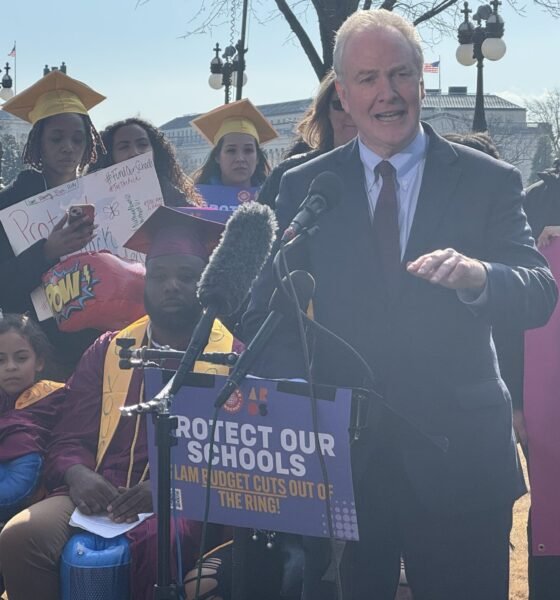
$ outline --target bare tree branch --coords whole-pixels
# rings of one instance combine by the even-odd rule
[[[285,0],[275,0],[276,4],[290,26],[290,27],[298,39],[312,66],[318,78],[321,79],[324,75],[325,71],[325,67],[312,42],[302,25],[293,12]]]
[[[384,1],[379,8],[384,9],[390,11],[392,11],[397,2],[395,1],[397,0],[384,0]]]
[[[457,0],[445,0],[439,4],[435,6],[419,17],[414,20],[413,23],[416,26],[423,22],[431,19],[435,16],[444,11],[448,8],[455,4],[456,4]]]
[[[535,4],[543,8],[553,16],[553,17],[558,18],[560,15],[560,0],[534,0]]]
[[[554,151],[559,158],[560,156],[560,89],[556,88],[546,94],[544,98],[527,102],[527,107],[530,117],[535,120],[541,122],[548,123],[550,127],[549,137]]]
[[[194,29],[183,34],[180,38],[186,38],[196,34],[206,33],[210,31],[214,28],[222,25],[227,22],[227,16],[228,0],[214,0],[210,2],[203,0],[198,11],[186,22],[190,23],[196,23],[204,13],[208,13],[199,25]],[[150,0],[143,0],[144,3]]]
[[[350,14],[354,13],[359,7],[359,0],[311,0],[317,16],[319,27],[324,68],[323,75],[332,67],[333,57],[334,41],[335,33],[340,27]]]
[[[270,3],[267,17],[260,18],[256,8],[251,8],[252,18],[263,24],[273,18],[284,18],[307,57],[317,77],[321,79],[331,66],[335,33],[348,16],[360,8],[360,4],[364,10],[371,10],[374,0],[304,0],[274,0],[274,4]],[[395,10],[417,26],[421,25],[422,40],[428,45],[436,45],[443,38],[455,33],[457,24],[461,17],[457,0],[377,0],[379,7],[390,11]],[[224,24],[227,20],[227,11],[228,0],[190,0],[190,4],[195,3],[200,8],[188,23],[196,23],[196,27],[181,37],[208,32],[213,28]],[[316,48],[307,32],[307,11],[314,11],[319,32],[321,47]],[[554,17],[560,17],[560,0],[533,0],[533,4],[548,12]],[[505,0],[520,16],[525,14],[524,0]],[[150,1],[148,0],[136,0],[136,8]],[[257,0],[261,10],[268,0]]]

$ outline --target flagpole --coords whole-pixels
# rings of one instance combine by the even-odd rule
[[[441,80],[441,72],[442,68],[441,61],[441,55],[439,55],[438,58],[439,67],[438,71],[439,81],[439,86],[440,94],[442,93]]]
[[[17,94],[17,56],[16,41],[14,41],[14,94]]]

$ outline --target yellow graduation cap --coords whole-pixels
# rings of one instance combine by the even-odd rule
[[[59,70],[55,70],[46,75],[41,79],[3,104],[2,109],[33,124],[42,119],[51,116],[64,113],[88,114],[88,110],[103,101],[105,97],[83,83],[66,75]]]
[[[235,102],[223,105],[191,121],[191,123],[214,147],[223,136],[229,133],[244,133],[253,136],[260,145],[275,138],[279,135],[260,111],[246,98]]]

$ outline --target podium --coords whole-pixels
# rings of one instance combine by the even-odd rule
[[[350,460],[349,430],[352,414],[352,390],[325,386],[315,386],[318,431],[315,437],[308,384],[248,378],[228,400],[218,415],[214,445],[213,465],[210,471],[210,522],[237,527],[323,537],[328,537],[326,494],[330,496],[331,516],[335,538],[348,541],[359,539]],[[202,374],[192,374],[174,399],[171,412],[178,420],[176,435],[177,441],[171,451],[171,470],[172,494],[177,512],[186,519],[203,520],[208,473],[210,439],[215,397],[225,381],[224,377]],[[146,368],[145,375],[146,397],[152,397],[162,388],[163,371]],[[149,423],[148,432],[150,464],[156,464],[153,424]],[[324,483],[316,448],[319,444],[328,475],[328,491]],[[155,499],[157,487],[157,470],[151,468],[151,479]]]

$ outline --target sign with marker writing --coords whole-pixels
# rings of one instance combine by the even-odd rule
[[[218,414],[213,441],[212,469],[208,469],[215,398],[225,381],[225,377],[204,375],[199,377],[211,382],[207,387],[183,386],[173,400],[172,413],[178,417],[177,444],[172,449],[171,487],[176,509],[187,518],[201,521],[204,516],[206,486],[209,478],[211,487],[209,520],[214,523],[324,537],[328,537],[326,496],[329,494],[334,537],[344,540],[358,540],[358,530],[353,491],[348,434],[351,403],[351,389],[325,388],[328,392],[317,400],[318,416],[317,436],[314,431],[310,401],[306,394],[307,385],[250,378],[232,395]],[[150,471],[154,498],[157,487],[157,453],[152,419],[148,419]],[[148,369],[145,374],[146,398],[154,397],[162,387],[161,371]],[[328,475],[327,486],[322,474],[318,452],[322,454]]]
[[[0,219],[16,256],[43,238],[47,238],[69,208],[74,205],[91,204],[95,206],[96,237],[79,252],[97,252],[105,250],[121,257],[142,262],[145,257],[122,247],[128,239],[163,202],[162,195],[154,165],[152,153],[148,152],[33,196],[0,211]],[[34,291],[31,296],[40,321],[53,316],[42,288]]]

